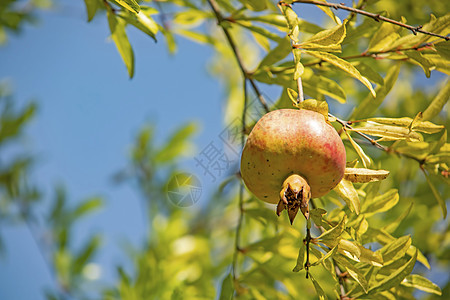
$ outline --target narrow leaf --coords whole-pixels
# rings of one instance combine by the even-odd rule
[[[292,50],[290,39],[286,38],[280,41],[277,46],[267,53],[267,55],[263,58],[258,67],[259,70],[262,66],[271,65],[285,58]]]
[[[429,78],[431,75],[431,71],[430,69],[434,67],[434,64],[431,62],[419,52],[414,50],[415,51],[406,51],[405,54],[411,59],[422,67],[427,78]]]
[[[310,273],[309,276],[311,280],[312,281],[318,297],[319,299],[320,300],[326,300],[327,298],[326,294],[325,293],[319,284]]]
[[[342,24],[338,25],[333,28],[326,30],[321,31],[311,37],[304,42],[298,45],[301,49],[319,50],[323,50],[329,52],[341,52],[341,47],[340,45],[344,39],[346,35],[346,27],[347,19]]]
[[[118,5],[130,11],[130,12],[137,13],[140,11],[140,7],[136,0],[112,0],[110,1],[114,2]]]
[[[447,215],[447,210],[445,201],[443,199],[434,185],[431,181],[428,174],[424,171],[423,172],[426,178],[428,184],[434,196],[441,208],[443,214],[443,218],[445,219]]]
[[[386,170],[374,170],[363,168],[346,168],[345,171],[344,175],[344,179],[345,179],[351,182],[365,183],[370,182],[378,181],[386,179],[390,172]]]
[[[334,247],[339,241],[339,238],[342,234],[345,228],[346,220],[347,222],[347,217],[344,215],[343,219],[334,227],[322,233],[317,239],[325,244],[330,247]]]
[[[390,68],[384,80],[384,85],[377,87],[376,91],[376,95],[375,99],[369,95],[357,106],[351,115],[350,119],[359,119],[371,116],[381,104],[391,90],[395,83],[398,77],[401,67],[401,63],[397,63],[397,64]]]
[[[365,293],[367,293],[369,286],[367,281],[363,273],[356,267],[345,258],[338,255],[334,257],[337,262],[345,268],[348,273],[363,289]]]
[[[118,50],[128,70],[129,77],[132,78],[134,74],[134,54],[130,43],[129,42],[125,29],[125,21],[117,18],[113,12],[111,7],[107,6],[107,16],[112,39],[115,43]]]
[[[363,212],[373,214],[387,211],[393,207],[398,203],[399,199],[399,195],[397,190],[396,189],[392,189],[387,192],[374,198],[368,205],[366,208],[362,209]]]
[[[417,257],[418,251],[416,250],[410,260],[404,265],[395,270],[391,275],[386,277],[382,280],[378,282],[373,286],[369,289],[369,293],[372,294],[390,289],[391,288],[397,286],[402,282],[405,277],[411,273],[414,267]]]
[[[326,52],[303,50],[307,53],[322,60],[327,62],[351,75],[353,77],[357,79],[367,87],[370,91],[373,97],[376,97],[376,93],[368,79],[362,76],[358,70],[350,63],[332,54]]]
[[[423,137],[418,133],[412,132],[407,128],[395,126],[385,125],[369,125],[366,127],[360,127],[352,129],[346,129],[348,130],[360,132],[373,136],[381,137],[385,141],[405,140],[418,142],[423,140]]]
[[[363,150],[353,139],[350,135],[346,129],[345,132],[350,142],[360,158],[365,168],[366,168],[371,165],[371,159],[367,156]]]
[[[357,214],[361,213],[360,212],[360,203],[359,198],[357,192],[352,183],[348,180],[344,178],[339,183],[334,190],[338,193],[340,197],[344,200],[351,211],[356,213]]]
[[[435,284],[426,278],[416,274],[412,274],[407,276],[406,277],[401,283],[402,285],[418,289],[428,293],[432,293],[440,296],[442,293],[441,289]]]
[[[385,263],[389,263],[388,262],[397,260],[405,255],[410,247],[412,242],[411,237],[407,235],[394,240],[380,249],[375,252],[381,254]]]
[[[90,22],[94,17],[99,7],[99,0],[84,0],[87,12],[88,22]]]
[[[448,101],[450,98],[450,80],[447,80],[446,82],[437,95],[423,113],[422,117],[423,117],[424,122],[426,120],[430,120],[440,113],[444,106]]]
[[[229,273],[223,280],[222,282],[220,295],[219,300],[229,300],[233,298],[234,289],[233,284],[233,279],[231,273]]]
[[[305,248],[306,246],[302,243],[299,249],[298,257],[297,260],[296,265],[293,270],[293,272],[298,272],[304,268],[305,252],[306,249]]]
[[[413,201],[409,206],[407,210],[406,210],[394,221],[385,226],[384,229],[386,232],[391,233],[395,231],[403,220],[408,216],[413,206]]]

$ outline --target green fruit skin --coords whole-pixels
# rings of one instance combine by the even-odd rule
[[[346,165],[346,157],[345,148],[341,139],[335,129],[325,121],[324,116],[314,111],[293,109],[281,109],[266,113],[256,124],[249,135],[241,156],[241,175],[248,189],[258,198],[263,201],[276,204],[280,199],[279,194],[284,181],[290,174],[297,174],[303,176],[311,187],[312,198],[320,197],[326,194],[338,184],[343,177]]]

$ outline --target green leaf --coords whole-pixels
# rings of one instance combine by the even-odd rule
[[[351,144],[360,158],[363,165],[366,168],[371,165],[371,159],[367,156],[363,150],[353,139],[350,135],[347,130],[344,130]]]
[[[360,261],[362,262],[369,263],[374,266],[381,267],[382,267],[384,262],[382,257],[379,253],[375,252],[372,251],[360,245],[358,245],[360,248],[361,255],[360,256]]]
[[[324,232],[316,239],[321,242],[330,247],[334,247],[339,241],[339,239],[344,231],[347,218],[345,214],[344,216],[340,222],[335,226],[328,230]]]
[[[323,115],[326,121],[328,118],[328,105],[326,101],[320,101],[313,99],[307,99],[302,102],[296,105],[299,109],[304,109],[314,111],[319,113]]]
[[[340,69],[357,79],[367,87],[370,91],[373,97],[376,97],[376,93],[371,84],[367,78],[362,76],[358,70],[349,62],[338,57],[332,54],[325,52],[317,51],[301,50],[306,53],[322,60],[328,62],[339,69]]]
[[[286,19],[288,27],[289,32],[288,35],[291,40],[295,43],[298,43],[298,39],[299,29],[298,24],[299,26],[299,20],[297,15],[290,6],[285,5],[281,5],[281,10]]]
[[[302,76],[302,83],[305,90],[311,90],[311,89],[315,90],[319,93],[330,97],[336,100],[341,103],[346,103],[346,94],[344,90],[341,86],[331,79],[327,78],[327,77],[316,74],[309,69],[305,69],[305,70]]]
[[[326,294],[325,293],[319,284],[310,273],[309,276],[313,284],[317,294],[319,300],[326,300],[327,298]]]
[[[254,11],[258,11],[258,12],[266,9],[267,8],[267,4],[265,0],[239,0],[245,7],[249,9]]]
[[[375,52],[387,50],[391,49],[391,44],[401,36],[398,33],[401,28],[390,23],[384,22],[372,37],[369,43],[368,52]]]
[[[404,140],[418,142],[423,140],[423,138],[420,134],[415,132],[411,132],[408,128],[386,125],[369,125],[366,127],[360,127],[346,130],[361,132],[373,136],[381,137],[383,141],[387,141]]]
[[[440,113],[444,106],[448,101],[450,98],[450,80],[446,80],[445,84],[443,86],[440,90],[436,97],[434,98],[430,104],[425,110],[422,115],[424,121],[429,120],[430,120]]]
[[[345,179],[342,179],[339,183],[334,189],[345,202],[352,212],[354,212],[357,214],[361,213],[360,212],[360,203],[358,195],[356,190],[351,182]]]
[[[94,17],[96,13],[100,6],[99,0],[84,0],[87,12],[88,22],[90,22]]]
[[[296,265],[293,270],[293,272],[298,272],[304,268],[305,254],[306,246],[302,243],[299,249],[299,251],[297,259]]]
[[[140,7],[136,0],[108,0],[112,2],[113,2],[122,7],[130,11],[130,12],[137,13],[140,11]]]
[[[283,28],[287,27],[286,19],[285,17],[279,14],[273,14],[269,13],[264,15],[252,16],[240,15],[234,16],[234,20],[253,21],[260,22]]]
[[[280,42],[283,38],[276,34],[262,27],[256,26],[247,21],[236,21],[235,24],[237,24],[255,33],[259,34],[276,42]]]
[[[435,284],[426,278],[416,274],[412,274],[407,276],[406,276],[404,280],[400,283],[403,285],[409,287],[415,288],[428,293],[432,293],[440,296],[442,293],[441,289]]]
[[[149,36],[156,41],[156,34],[158,33],[159,27],[157,23],[148,15],[144,13],[144,10],[141,10],[139,13],[135,14],[136,13],[131,13],[128,11],[122,11],[118,13],[118,16],[125,20],[128,23],[134,26]]]
[[[374,198],[370,203],[368,203],[367,207],[363,208],[362,211],[363,213],[372,214],[383,212],[387,211],[393,207],[398,203],[399,199],[399,195],[397,190],[396,189],[392,189],[387,192]]]
[[[189,155],[193,150],[191,144],[188,140],[197,130],[197,125],[194,123],[189,123],[176,131],[162,147],[156,152],[155,157],[155,161],[159,163],[167,163],[173,160],[177,157],[181,155]]]
[[[103,199],[96,197],[87,200],[81,203],[76,207],[71,215],[74,221],[75,220],[86,215],[87,214],[99,209],[103,206]]]
[[[395,231],[403,220],[408,216],[413,206],[413,202],[409,205],[408,209],[403,212],[395,221],[391,222],[383,228],[386,232],[391,233]]]
[[[311,266],[315,266],[320,264],[321,263],[322,263],[327,259],[331,257],[337,252],[338,248],[338,245],[340,248],[340,244],[338,244],[335,246],[324,255],[318,260],[315,262],[311,264]],[[341,239],[340,242],[346,240]]]
[[[359,246],[353,242],[348,240],[342,239],[340,239],[338,246],[338,251],[343,255],[357,262],[359,262],[360,261],[361,251]]]
[[[447,210],[445,201],[443,199],[436,188],[431,181],[428,174],[424,171],[423,172],[426,178],[428,184],[434,196],[441,208],[443,214],[443,218],[445,219],[447,215]]]
[[[337,24],[341,24],[342,22],[334,13],[330,7],[322,6],[316,6],[320,9],[328,16]],[[326,0],[322,0],[322,2],[327,2]]]
[[[304,42],[300,43],[298,46],[303,49],[307,49],[311,50],[331,52],[341,52],[341,44],[344,39],[346,35],[346,27],[347,19],[342,24],[338,25],[331,29],[321,31],[314,35]]]
[[[411,258],[407,263],[400,267],[395,270],[390,275],[386,277],[382,280],[377,282],[374,286],[370,287],[369,292],[371,294],[373,294],[390,289],[391,288],[397,286],[402,282],[405,277],[411,273],[414,267],[417,257],[418,252],[416,248],[416,250]]]
[[[74,262],[73,272],[78,275],[83,269],[87,262],[89,261],[100,245],[101,244],[101,240],[99,236],[93,236],[89,241],[81,250],[77,255]]]
[[[345,171],[344,175],[344,179],[345,179],[351,182],[358,183],[364,183],[378,181],[386,179],[390,172],[386,170],[374,170],[362,168],[346,168]]]
[[[290,39],[286,38],[280,41],[277,46],[267,53],[267,55],[263,58],[258,67],[258,69],[259,69],[264,66],[271,65],[285,58],[292,50]]]
[[[355,62],[353,63],[352,63],[361,74],[363,76],[370,80],[370,81],[379,85],[384,85],[384,79],[375,71],[369,66],[366,64],[362,62]]]
[[[444,42],[435,43],[434,46],[437,51],[441,56],[441,57],[445,59],[450,60],[450,43],[446,42],[448,41],[442,41]]]
[[[421,66],[424,71],[427,78],[429,78],[431,75],[431,71],[430,69],[434,67],[434,64],[431,62],[424,56],[418,51],[414,51],[416,50],[412,51],[406,51],[404,52],[408,57]]]
[[[233,282],[233,278],[231,273],[229,273],[223,280],[222,282],[219,300],[229,300],[233,298],[234,289]]]
[[[321,208],[310,209],[310,216],[314,223],[315,224],[318,226],[322,226],[322,216],[326,214],[327,213],[326,210],[325,210]]]
[[[380,249],[375,252],[381,254],[385,263],[389,263],[388,262],[397,260],[405,255],[410,248],[412,241],[411,242],[411,237],[408,235],[396,239],[392,241]]]
[[[107,5],[107,15],[109,26],[111,32],[111,36],[128,70],[129,77],[132,78],[134,74],[134,54],[131,46],[128,39],[125,29],[125,21],[117,18],[111,8]]]
[[[376,88],[376,95],[375,99],[369,95],[358,105],[357,105],[350,118],[353,119],[359,119],[369,117],[374,114],[374,113],[381,104],[391,90],[395,83],[398,77],[402,63],[398,63],[390,68],[384,80],[384,85]]]
[[[431,134],[439,132],[446,127],[442,125],[437,125],[427,121],[414,120],[410,118],[406,117],[400,118],[370,118],[366,120],[380,124],[396,126],[407,128],[414,131],[426,133]]]
[[[367,281],[363,273],[355,266],[346,259],[346,258],[339,255],[336,255],[334,258],[337,262],[345,268],[348,273],[363,289],[365,293],[367,293],[369,286]]]

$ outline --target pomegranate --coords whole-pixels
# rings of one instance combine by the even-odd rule
[[[287,209],[291,225],[300,208],[305,218],[309,218],[309,200],[326,194],[336,186],[343,178],[346,164],[346,155],[343,143],[335,129],[327,123],[324,116],[318,112],[302,109],[280,109],[265,114],[256,124],[249,135],[242,153],[240,169],[243,180],[248,189],[259,199],[269,203],[278,204],[277,209],[278,217],[283,210]]]

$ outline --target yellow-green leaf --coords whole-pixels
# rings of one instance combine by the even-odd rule
[[[440,296],[442,293],[441,289],[435,284],[426,278],[421,276],[421,275],[416,274],[412,274],[407,276],[406,276],[404,280],[400,283],[404,286],[415,288],[423,291],[428,293],[432,293]]]
[[[90,22],[94,17],[97,11],[100,6],[99,0],[83,0],[85,1],[86,11],[87,9],[88,22]]]
[[[319,300],[326,300],[327,298],[326,294],[325,293],[319,284],[310,273],[309,276],[311,280],[312,281],[317,294]]]
[[[387,211],[393,207],[398,203],[399,199],[399,195],[397,190],[396,189],[392,189],[387,192],[374,198],[370,203],[368,203],[367,207],[362,209],[362,212],[368,214],[373,214]]]
[[[369,167],[371,164],[371,159],[367,156],[363,150],[353,139],[350,135],[346,129],[345,132],[349,140],[356,152],[360,158],[362,163],[365,168]]]
[[[372,115],[381,104],[391,90],[395,83],[398,77],[400,71],[401,63],[397,63],[392,67],[389,70],[384,80],[384,85],[376,87],[376,95],[375,99],[369,95],[356,107],[352,114],[350,118],[353,119],[358,119],[368,117]]]
[[[136,0],[109,0],[124,8],[130,11],[131,12],[137,13],[140,11],[140,7]]]
[[[302,243],[299,250],[296,266],[294,267],[293,272],[298,272],[304,268],[305,252],[305,245]]]
[[[360,212],[360,203],[357,191],[356,190],[351,182],[344,178],[339,183],[334,189],[345,202],[352,212],[354,212],[357,214],[361,213]]]
[[[130,43],[129,42],[125,29],[125,21],[116,17],[111,7],[107,6],[107,16],[112,39],[115,43],[118,50],[128,70],[129,77],[132,78],[134,74],[134,54]]]
[[[373,136],[381,137],[385,141],[403,140],[414,141],[422,141],[423,137],[419,133],[415,132],[410,132],[407,128],[395,126],[385,125],[371,125],[373,126],[362,127],[350,129],[347,130],[351,130],[367,134]]]
[[[405,277],[411,273],[414,267],[417,257],[418,251],[416,250],[410,260],[404,265],[397,269],[388,276],[383,279],[384,280],[379,281],[373,286],[369,290],[369,294],[374,294],[378,292],[384,291],[396,286],[402,282]]]
[[[429,78],[431,75],[431,71],[430,69],[434,67],[434,64],[431,62],[424,56],[418,51],[414,51],[416,50],[412,51],[406,51],[404,52],[408,57],[421,66],[424,71],[427,78]]]
[[[315,111],[321,114],[325,117],[325,120],[329,119],[328,118],[328,105],[326,101],[320,101],[313,99],[307,99],[302,102],[296,105],[298,108],[303,109]]]
[[[301,50],[315,57],[327,62],[340,69],[357,79],[367,87],[370,91],[373,97],[376,97],[376,93],[371,84],[367,78],[362,76],[358,70],[352,64],[347,61],[340,58],[332,54],[325,52],[317,51]]]
[[[305,49],[321,51],[334,52],[341,52],[341,47],[340,45],[344,39],[346,35],[346,26],[347,20],[344,20],[344,23],[338,25],[331,29],[321,31],[314,35],[312,37],[298,45],[300,48]]]
[[[445,83],[437,95],[423,113],[422,117],[424,121],[429,120],[430,120],[437,115],[438,115],[450,98],[450,80],[447,79]]]
[[[408,128],[409,127],[414,131],[422,132],[424,133],[431,134],[439,132],[446,127],[442,125],[437,125],[427,121],[421,121],[420,118],[414,120],[410,118],[406,117],[400,118],[370,118],[366,120],[369,121],[374,122],[379,124],[390,125]],[[421,119],[423,120],[423,113]]]
[[[363,183],[384,180],[388,176],[390,172],[386,170],[374,170],[363,168],[346,168],[345,171],[344,175],[344,179],[345,179],[351,182],[356,182]]]
[[[399,27],[393,24],[385,22],[380,27],[372,37],[369,43],[368,52],[374,52],[381,51],[390,49],[391,44],[400,37],[398,33]]]
[[[338,263],[339,264],[343,266],[348,273],[363,289],[366,294],[368,292],[369,286],[367,281],[364,275],[358,268],[348,261],[345,257],[341,257],[340,255],[336,255],[334,258]]]
[[[347,219],[345,215],[342,220],[335,226],[328,230],[322,233],[317,239],[325,244],[330,247],[334,247],[339,242],[339,238],[342,234],[345,228],[345,226]]]
[[[439,192],[431,181],[428,174],[424,171],[423,171],[426,178],[428,184],[434,196],[441,208],[443,214],[443,218],[445,219],[447,215],[447,210],[445,201],[444,201]]]

